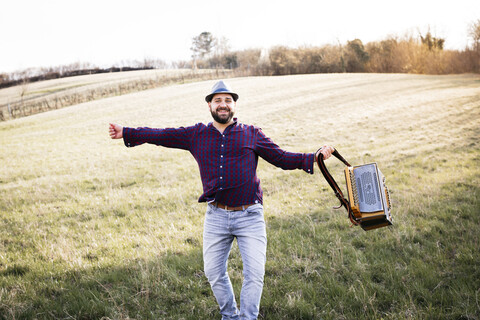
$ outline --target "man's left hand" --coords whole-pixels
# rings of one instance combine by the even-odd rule
[[[329,158],[335,150],[332,146],[330,146],[324,145],[323,147],[319,149],[315,155],[315,160],[317,161],[318,158],[320,153],[323,155],[323,160],[325,160]]]

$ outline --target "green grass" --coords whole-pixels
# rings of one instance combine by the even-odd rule
[[[268,239],[266,274],[260,319],[480,319],[480,168],[480,84],[475,76],[355,75],[344,74],[231,79],[230,83],[241,93],[237,108],[240,121],[257,125],[279,145],[290,151],[313,152],[324,143],[333,144],[352,165],[376,161],[387,179],[393,202],[394,226],[366,232],[351,226],[344,209],[332,210],[338,201],[317,169],[314,176],[298,171],[285,172],[260,160],[258,171],[263,186]],[[107,125],[111,121],[130,126],[168,127],[211,121],[202,99],[212,82],[201,82],[151,90],[87,103],[0,124],[0,319],[220,319],[217,305],[203,272],[202,257],[202,234],[205,205],[197,203],[201,185],[197,165],[188,152],[145,145],[130,149],[108,138]],[[239,250],[235,244],[229,264],[230,273],[237,296],[241,290],[242,266]],[[333,159],[326,164],[343,188],[344,183],[341,163]]]

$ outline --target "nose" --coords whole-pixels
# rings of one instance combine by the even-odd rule
[[[221,101],[218,106],[219,107],[227,107],[227,103],[225,101]]]

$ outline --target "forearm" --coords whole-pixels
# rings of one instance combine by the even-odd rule
[[[146,143],[172,148],[176,148],[188,150],[190,146],[192,130],[189,128],[170,128],[160,129],[143,127],[137,128],[123,127],[123,137],[125,146],[132,147]]]
[[[314,171],[315,155],[314,153],[295,153],[286,151],[281,149],[277,146],[274,147],[262,149],[259,153],[260,156],[268,162],[284,170],[293,170],[298,169],[303,170],[312,175]]]
[[[123,127],[123,138],[125,146],[132,147],[140,145],[146,143],[151,143],[156,144],[154,143],[155,137],[155,129],[147,128],[137,128]]]

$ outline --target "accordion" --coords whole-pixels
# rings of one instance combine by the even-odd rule
[[[344,197],[343,193],[333,178],[328,171],[324,163],[322,154],[318,157],[317,162],[322,173],[340,201],[340,206],[335,209],[345,206],[349,217],[354,225],[358,225],[365,231],[387,226],[392,225],[391,208],[390,194],[385,183],[385,178],[375,162],[363,165],[352,166],[335,150],[332,154],[347,165],[344,170],[345,175],[347,194],[348,198]]]

